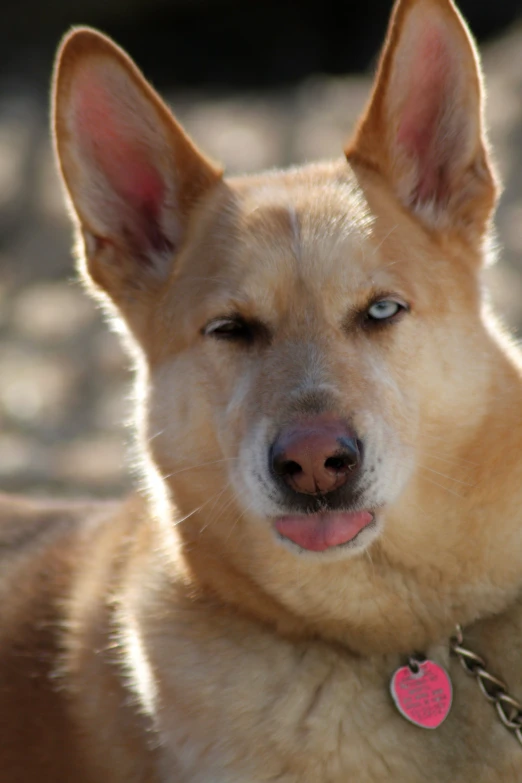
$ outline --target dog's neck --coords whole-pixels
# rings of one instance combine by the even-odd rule
[[[493,574],[485,574],[481,583],[466,581],[466,571],[456,559],[453,563],[456,577],[449,582],[444,571],[432,569],[420,559],[417,568],[409,568],[399,561],[393,561],[383,547],[376,547],[367,555],[347,563],[333,563],[321,569],[298,563],[292,568],[264,569],[265,586],[261,584],[260,569],[253,573],[242,571],[232,560],[223,558],[212,547],[186,551],[183,556],[190,579],[189,591],[194,598],[210,599],[252,618],[288,638],[321,638],[341,645],[352,653],[365,654],[421,651],[450,637],[458,623],[468,626],[483,617],[502,613],[516,598],[520,591],[522,579],[506,581],[501,570],[495,583]],[[299,610],[304,605],[309,607],[305,616]]]

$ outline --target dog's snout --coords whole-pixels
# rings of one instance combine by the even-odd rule
[[[284,429],[272,445],[270,457],[272,471],[296,492],[313,495],[331,492],[344,485],[353,471],[357,470],[361,460],[361,451],[359,442],[343,420],[321,416],[300,421]]]

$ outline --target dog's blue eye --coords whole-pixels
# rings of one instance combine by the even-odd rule
[[[368,318],[375,321],[385,321],[390,319],[397,315],[400,311],[406,309],[400,303],[394,300],[383,299],[375,302],[368,308],[367,313]]]

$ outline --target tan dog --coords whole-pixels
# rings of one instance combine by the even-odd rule
[[[519,355],[485,312],[480,280],[496,192],[484,137],[481,78],[474,44],[450,0],[398,0],[371,98],[345,159],[229,181],[193,145],[123,51],[95,31],[77,30],[65,39],[57,61],[54,102],[56,147],[88,276],[125,325],[139,372],[138,426],[148,487],[123,505],[45,507],[7,497],[3,501],[0,652],[0,780],[4,783],[154,783],[414,783],[522,782],[522,748],[450,651],[450,638],[462,624],[465,641],[522,699],[522,381]],[[413,725],[399,713],[390,694],[390,680],[415,655],[408,683],[428,681],[420,654],[446,670],[453,685],[453,707],[438,729]],[[438,698],[429,684],[422,696],[431,715]],[[416,712],[397,697],[407,715]]]

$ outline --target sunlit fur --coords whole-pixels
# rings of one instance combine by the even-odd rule
[[[483,91],[477,55],[464,24],[449,0],[399,0],[393,14],[373,93],[345,156],[336,161],[230,180],[197,150],[126,55],[94,30],[76,30],[61,44],[54,86],[54,128],[58,158],[77,230],[84,273],[125,332],[137,364],[136,439],[141,485],[125,504],[58,506],[4,498],[2,543],[10,559],[0,567],[3,594],[0,632],[0,778],[7,783],[38,780],[121,783],[420,783],[522,783],[521,748],[449,652],[449,638],[458,622],[472,647],[521,699],[522,565],[522,375],[519,351],[487,312],[481,281],[497,190],[483,131]],[[281,429],[303,416],[326,412],[348,421],[365,447],[355,508],[373,511],[375,521],[349,543],[322,553],[304,552],[276,534],[273,520],[287,511],[267,465],[270,446]],[[434,732],[411,726],[396,710],[388,691],[391,676],[414,653],[424,654],[448,669],[456,694],[450,717]],[[206,325],[234,315],[258,325],[249,341],[219,339]],[[399,318],[382,327],[370,324],[364,314],[377,297],[396,299],[406,305]]]

